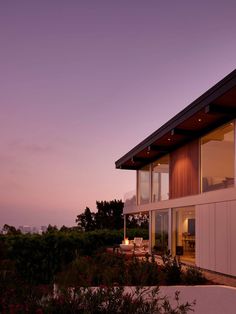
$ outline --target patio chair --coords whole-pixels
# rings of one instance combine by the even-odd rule
[[[141,248],[143,245],[143,238],[141,237],[134,237],[134,244],[136,248]]]

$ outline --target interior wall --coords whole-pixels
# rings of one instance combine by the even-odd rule
[[[197,194],[199,193],[199,140],[195,140],[185,145],[170,153],[170,178],[169,176],[170,183],[169,185],[170,199],[175,198]]]
[[[199,205],[196,206],[196,265],[203,268],[231,275],[236,276],[236,252],[235,248],[236,238],[236,201],[227,201],[225,202],[213,203],[209,204]]]
[[[221,148],[220,153],[219,151],[219,146],[217,142],[213,141],[209,143],[207,144],[209,145],[203,145],[202,148],[202,155],[206,157],[202,160],[203,175],[204,177],[208,177],[213,176],[221,178],[230,177],[234,176],[234,144],[231,142],[221,142]],[[220,159],[219,157],[219,152],[220,154]]]

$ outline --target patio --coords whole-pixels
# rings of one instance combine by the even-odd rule
[[[149,241],[147,240],[143,240],[143,238],[137,238],[137,237],[132,240],[128,240],[128,239],[123,240],[121,244],[115,245],[111,248],[107,248],[107,252],[119,254],[117,255],[123,255],[126,257],[130,257],[134,256],[139,257],[143,257],[147,254],[149,253]]]

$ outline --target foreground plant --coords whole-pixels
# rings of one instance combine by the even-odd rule
[[[91,286],[110,285],[139,286],[150,286],[159,285],[159,275],[160,271],[158,266],[154,259],[154,257],[150,258],[147,255],[144,259],[139,259],[134,256],[131,259],[127,260],[122,256],[105,253],[100,253],[90,257],[86,256],[78,256],[77,259],[62,272],[57,275],[54,281],[61,286]]]
[[[163,263],[162,269],[165,274],[167,284],[171,284],[175,285],[176,284],[180,284],[181,282],[182,269],[182,265],[178,257],[174,256],[172,256],[169,250],[165,253],[167,254],[162,255],[162,259]]]
[[[120,313],[141,314],[145,313],[149,314],[186,314],[193,310],[195,302],[188,302],[181,304],[179,300],[179,292],[175,293],[174,302],[171,303],[169,299],[166,296],[162,297],[159,293],[159,288],[142,288],[138,287],[134,288],[114,287],[84,288],[77,287],[79,288],[68,289],[57,293],[56,297],[47,300],[42,308],[42,313],[61,313],[61,314],[65,313],[69,314],[76,313],[92,314],[99,313]],[[171,304],[175,302],[174,306]]]
[[[159,293],[159,288],[155,287],[142,288],[138,287],[101,287],[93,288],[78,287],[74,288],[54,291],[50,291],[46,294],[40,290],[38,293],[34,293],[27,291],[27,294],[20,300],[10,297],[2,303],[2,299],[0,297],[0,313],[9,314],[7,313],[16,314],[34,313],[41,314],[73,314],[77,313],[86,314],[97,314],[101,313],[106,314],[114,313],[127,314],[125,313],[134,314],[186,314],[193,310],[195,302],[188,302],[181,304],[179,298],[179,292],[176,293],[172,303],[166,296],[162,297]]]

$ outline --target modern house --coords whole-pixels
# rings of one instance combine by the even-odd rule
[[[161,252],[169,248],[173,255],[181,255],[183,260],[193,262],[201,268],[236,276],[236,187],[235,183],[236,169],[236,146],[235,142],[236,122],[236,69],[166,123],[123,156],[116,163],[116,168],[133,170],[137,172],[136,197],[126,201],[124,209],[124,215],[142,212],[149,212],[149,237],[150,249]]]

